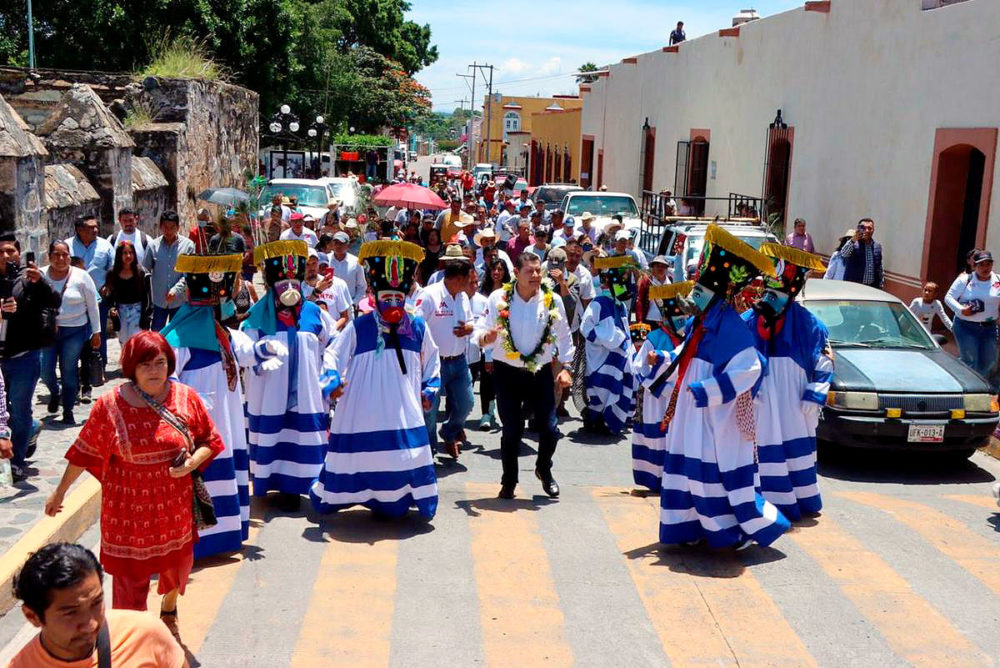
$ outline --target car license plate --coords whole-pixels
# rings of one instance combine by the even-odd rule
[[[908,430],[908,442],[933,443],[943,442],[944,436],[945,425],[924,425],[910,424]]]

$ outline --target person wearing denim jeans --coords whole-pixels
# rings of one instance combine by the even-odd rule
[[[463,256],[460,248],[454,245],[447,249],[445,256],[456,258],[445,263],[443,280],[428,286],[417,296],[416,312],[424,319],[439,350],[441,365],[441,390],[448,396],[446,418],[441,428],[441,437],[445,442],[446,452],[456,460],[459,456],[461,444],[465,439],[464,424],[474,404],[471,375],[466,355],[470,335],[473,330],[474,318],[466,288],[475,272],[471,262]],[[425,422],[432,451],[437,452],[437,420],[440,401],[438,392],[425,415]]]
[[[1000,313],[1000,277],[993,272],[993,259],[990,252],[979,250],[972,257],[973,271],[958,275],[945,296],[945,303],[954,313],[953,330],[962,362],[988,380],[997,356],[997,320]]]
[[[70,266],[69,244],[62,242],[53,242],[49,247],[50,264],[42,273],[53,288],[61,294],[62,300],[56,321],[58,326],[55,341],[43,350],[41,358],[42,378],[50,392],[48,410],[52,413],[57,412],[60,402],[63,406],[63,423],[74,424],[72,409],[75,402],[78,385],[77,365],[84,345],[89,337],[91,345],[95,348],[100,347],[99,298],[94,283],[89,274],[82,269]],[[55,368],[59,361],[63,389],[60,400],[59,386],[56,380]]]
[[[43,315],[46,309],[58,309],[61,302],[61,295],[53,289],[33,261],[21,265],[20,245],[13,233],[2,233],[0,237],[0,278],[9,283],[10,295],[0,306],[4,314],[0,322],[0,364],[7,394],[6,409],[10,416],[8,424],[11,432],[12,450],[12,471],[15,482],[26,478],[26,460],[30,442],[38,424],[32,417],[33,394],[40,374],[40,349],[47,344]]]
[[[195,253],[195,244],[188,238],[179,236],[179,217],[175,211],[166,211],[161,214],[160,225],[162,235],[150,241],[142,260],[142,266],[151,276],[151,296],[153,307],[151,327],[152,331],[160,331],[186,300],[186,291],[183,287],[183,274],[174,270],[178,256]]]
[[[37,348],[8,359],[4,359],[0,365],[7,395],[7,405],[10,413],[9,424],[11,432],[11,439],[14,447],[12,465],[16,477],[25,468],[28,443],[33,430],[32,403],[34,391],[40,376],[40,352]]]

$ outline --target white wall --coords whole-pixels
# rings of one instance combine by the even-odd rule
[[[708,196],[726,196],[731,192],[761,195],[767,128],[779,107],[795,132],[789,191],[788,216],[805,218],[820,251],[830,253],[836,237],[863,216],[874,217],[885,250],[887,271],[919,280],[936,128],[1000,127],[1000,1],[974,0],[930,11],[921,10],[922,0],[833,0],[830,14],[794,10],[743,25],[739,37],[723,37],[713,34],[682,44],[678,53],[652,52],[639,56],[637,64],[618,63],[585,94],[582,134],[595,136],[595,173],[598,149],[604,148],[604,181],[610,189],[639,193],[640,130],[646,116],[656,129],[654,190],[673,186],[677,141],[689,139],[690,128],[711,129],[710,161],[717,163],[717,179],[708,181]],[[1000,207],[1000,173],[993,179],[988,246],[1000,250],[1000,226],[995,225]]]

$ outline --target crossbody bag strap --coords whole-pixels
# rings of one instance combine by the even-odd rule
[[[98,633],[97,642],[98,664],[98,668],[112,668],[110,640],[110,634],[106,618],[102,623]]]
[[[174,413],[161,403],[142,390],[134,383],[130,383],[131,388],[152,408],[153,408],[166,423],[182,435],[188,445],[188,450],[192,453],[195,449],[193,438],[184,420]]]

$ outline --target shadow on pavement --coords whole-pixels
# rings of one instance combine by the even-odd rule
[[[303,537],[314,542],[336,542],[372,544],[388,540],[403,540],[431,532],[434,528],[430,521],[418,515],[415,510],[411,510],[407,515],[401,518],[383,518],[366,509],[341,510],[333,515],[310,517],[318,522],[318,526],[310,526],[303,531]]]
[[[987,519],[987,523],[993,527],[995,531],[1000,532],[1000,511],[991,517]]]
[[[733,549],[726,548],[718,549],[710,548],[703,544],[696,546],[666,546],[657,542],[622,553],[629,559],[641,559],[654,556],[653,566],[665,566],[673,572],[704,578],[731,579],[742,575],[747,566],[757,565],[774,562],[786,558],[784,553],[772,547],[753,546],[737,554]]]
[[[494,497],[486,497],[478,499],[469,499],[456,502],[456,506],[464,511],[471,517],[479,517],[484,512],[502,512],[509,513],[524,510],[535,511],[542,507],[555,503],[555,500],[543,495],[535,495],[530,498],[501,499]]]
[[[974,461],[946,452],[909,452],[866,450],[854,450],[821,444],[819,451],[818,473],[822,476],[853,482],[885,482],[917,485],[990,482],[995,479],[991,473],[977,465]]]
[[[435,466],[435,473],[438,480],[460,473],[466,473],[469,469],[458,460],[454,460],[449,455],[444,455],[434,462]],[[461,455],[465,455],[469,450],[464,448]]]

